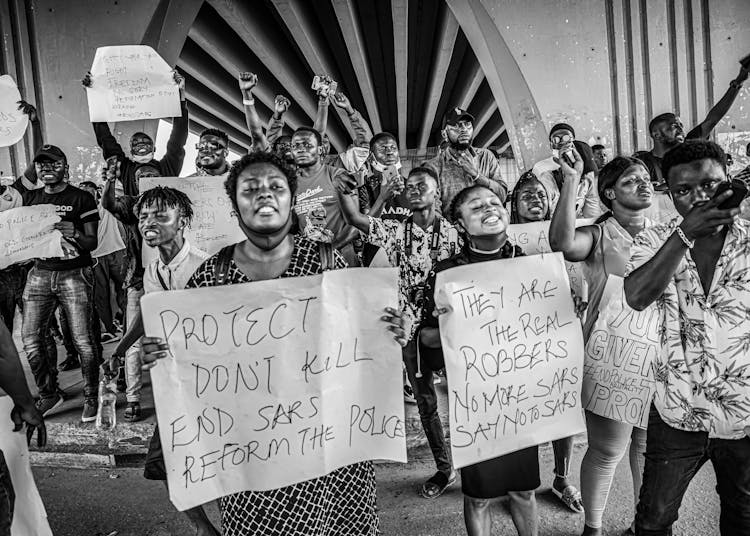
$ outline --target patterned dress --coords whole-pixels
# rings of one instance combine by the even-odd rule
[[[378,534],[379,521],[376,511],[376,486],[372,462],[362,462],[343,467],[324,476],[274,490],[240,492],[220,498],[221,521],[224,536],[245,536],[249,535],[276,536],[368,536]],[[291,262],[281,278],[313,275],[323,273],[317,244],[299,236],[295,236]],[[216,285],[215,271],[218,256],[214,255],[201,265],[193,275],[186,288],[210,287]],[[251,281],[232,260],[226,278],[227,284],[247,283]],[[346,263],[339,252],[335,252],[335,268],[346,268]]]

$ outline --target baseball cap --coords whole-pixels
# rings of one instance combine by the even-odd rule
[[[42,160],[49,160],[56,161],[67,160],[66,156],[60,148],[56,146],[47,144],[41,147],[37,152],[33,160],[35,162]]]
[[[467,119],[474,123],[474,117],[465,110],[458,107],[454,107],[449,110],[444,116],[443,121],[443,128],[447,125],[453,126],[458,122],[463,119]]]

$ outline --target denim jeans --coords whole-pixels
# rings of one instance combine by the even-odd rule
[[[142,363],[140,342],[137,342],[127,350],[125,356],[126,398],[127,402],[139,402],[142,385]],[[132,320],[138,313],[140,309],[140,299],[144,293],[142,288],[128,287],[127,292],[126,325],[129,327]]]
[[[0,536],[11,536],[11,528],[14,510],[15,500],[16,496],[11,478],[9,469],[6,463],[3,452],[0,449]]]
[[[413,390],[423,428],[438,469],[448,477],[452,471],[452,467],[440,418],[438,411],[436,391],[433,383],[434,377],[432,371],[423,364],[421,368],[422,378],[416,378],[417,368],[417,348],[416,335],[402,350],[403,359],[406,366],[408,377]]]
[[[707,432],[686,432],[665,424],[652,404],[648,424],[644,474],[636,516],[636,536],[672,536],[672,525],[677,520],[680,504],[690,482],[706,461],[711,460],[715,471],[721,506],[720,523],[720,535],[725,536],[750,536],[750,438],[731,440],[709,438]]]
[[[81,360],[81,370],[84,382],[84,398],[96,398],[98,389],[99,371],[101,356],[95,343],[93,305],[94,276],[92,267],[61,271],[50,271],[35,267],[29,272],[23,296],[24,306],[22,332],[23,343],[41,397],[53,397],[57,390],[57,351],[50,351],[45,343],[50,321],[58,304],[68,321],[73,342]]]
[[[121,250],[94,259],[95,289],[95,305],[99,318],[104,326],[104,330],[114,335],[115,331],[111,301],[111,285],[114,284],[117,305],[124,312],[126,305],[125,289],[123,288],[127,265],[125,250]]]

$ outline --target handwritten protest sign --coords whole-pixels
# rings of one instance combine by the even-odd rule
[[[654,395],[655,385],[651,364],[660,346],[658,327],[660,314],[655,305],[639,312],[629,307],[624,296],[623,279],[610,274],[600,303],[599,314],[586,345],[582,399],[584,408],[598,415],[645,429],[648,423],[649,409]]]
[[[36,258],[64,257],[61,242],[61,232],[56,230],[51,227],[60,220],[54,205],[46,204],[11,209],[0,213],[0,269],[4,268],[18,262]]]
[[[539,221],[530,223],[510,225],[507,234],[510,242],[521,247],[526,255],[543,254],[553,252],[549,243],[549,231],[550,221]],[[582,263],[573,263],[565,261],[566,268],[570,282],[570,287],[577,296],[586,299],[587,291]],[[593,223],[594,219],[577,219],[575,227],[581,227]]]
[[[201,176],[188,178],[166,177],[147,177],[141,178],[139,186],[141,193],[158,185],[175,188],[185,193],[192,200],[194,216],[190,226],[185,232],[185,236],[191,244],[209,254],[214,254],[225,246],[239,242],[246,238],[240,229],[232,207],[231,202],[226,193],[223,179],[209,176]],[[145,266],[158,257],[158,251],[144,244],[142,258]]]
[[[452,311],[440,316],[440,331],[449,385],[449,415],[453,461],[456,467],[462,467],[535,445],[581,432],[585,429],[580,399],[583,359],[583,345],[580,323],[574,312],[562,255],[555,253],[465,265],[438,273],[436,284],[436,302],[439,307],[450,307]]]
[[[90,118],[92,122],[114,122],[181,116],[179,92],[173,78],[172,69],[150,46],[142,45],[101,47],[97,49],[91,69],[92,85],[87,91]]]
[[[30,466],[29,455],[25,433],[13,432],[13,422],[9,418],[14,404],[9,396],[0,396],[0,452],[8,469],[8,478],[2,485],[10,486],[15,496],[9,505],[11,509],[12,521],[10,532],[10,536],[52,536],[44,506],[35,484]],[[3,501],[8,497],[4,496]]]
[[[173,357],[164,358],[152,371],[157,415],[168,474],[170,498],[182,510],[230,493],[246,490],[270,490],[318,477],[344,466],[365,460],[384,459],[406,462],[406,449],[401,377],[401,350],[380,318],[385,307],[397,304],[397,269],[355,269],[332,271],[316,276],[282,279],[220,287],[148,294],[141,300],[146,333],[167,340]]]
[[[28,125],[28,116],[18,110],[18,102],[22,99],[15,82],[11,76],[3,74],[0,78],[0,147],[3,147],[15,145],[23,136]]]

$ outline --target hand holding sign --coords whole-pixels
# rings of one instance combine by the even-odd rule
[[[275,489],[321,476],[346,465],[376,458],[406,462],[406,450],[401,389],[401,351],[392,339],[405,337],[401,317],[387,306],[397,302],[397,269],[356,269],[336,270],[315,276],[288,278],[228,286],[147,294],[141,301],[144,322],[146,361],[161,360],[152,371],[156,407],[168,476],[170,497],[180,510],[238,491]]]
[[[585,429],[580,401],[583,345],[580,324],[574,313],[562,255],[556,253],[545,256],[531,256],[465,265],[437,273],[435,300],[438,308],[452,310],[439,315],[441,338],[450,390],[449,395],[452,454],[455,468],[463,467],[548,441],[571,436]]]
[[[8,75],[0,76],[0,147],[12,146],[18,142],[23,136],[29,122],[29,118],[23,111],[19,110],[19,102],[21,102],[21,96],[13,79]]]
[[[0,270],[14,263],[36,258],[64,257],[61,232],[53,228],[60,220],[53,205],[46,204],[11,209],[0,213]]]
[[[180,116],[180,77],[151,47],[144,45],[98,47],[90,72],[82,82],[87,89],[90,117],[92,122],[115,122]]]

